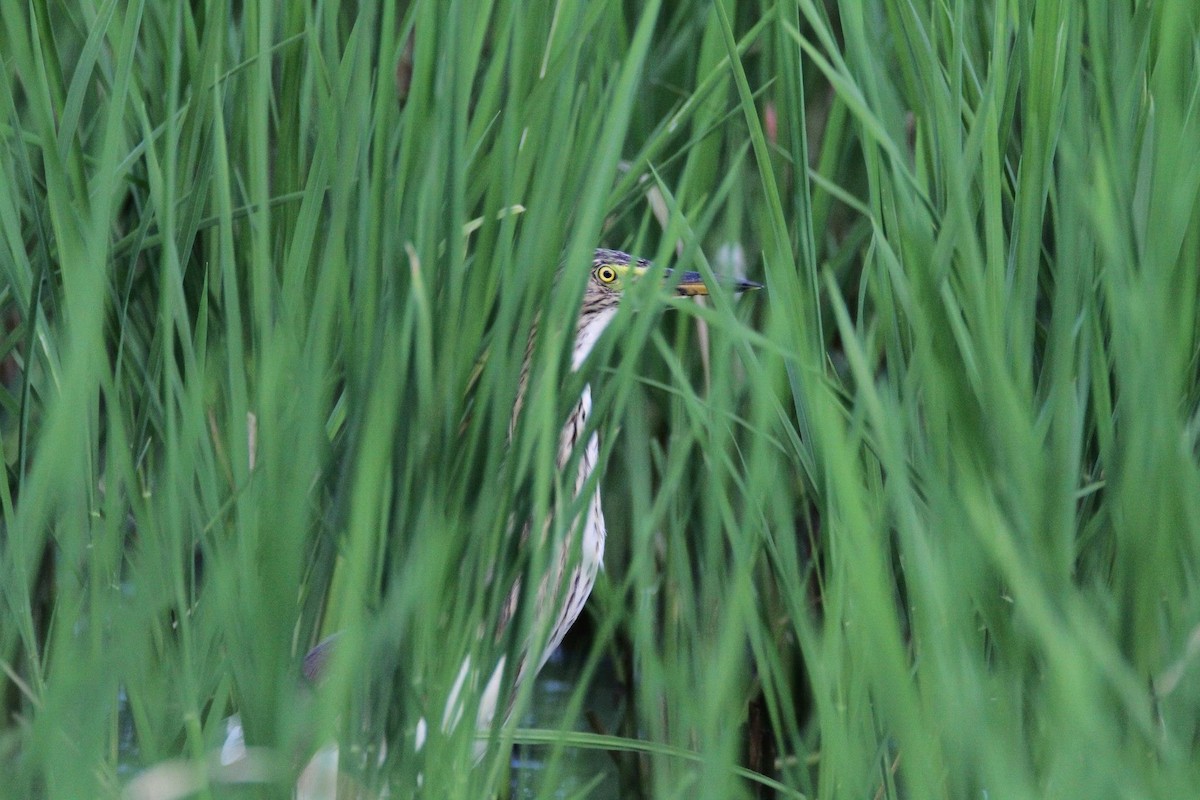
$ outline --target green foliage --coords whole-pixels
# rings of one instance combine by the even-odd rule
[[[352,789],[480,798],[507,786],[510,742],[551,743],[532,795],[555,796],[574,748],[612,750],[623,797],[1184,797],[1200,784],[1200,438],[1199,9],[1189,0],[1154,2],[670,2],[159,3],[92,1],[0,5],[0,429],[8,478],[0,483],[0,796],[69,798],[120,796],[134,775],[160,775],[159,796],[288,795],[306,755],[336,736]],[[554,465],[559,426],[585,380],[593,385],[609,536],[606,567],[590,606],[595,626],[561,731],[500,728],[477,768],[472,725],[437,725],[465,655],[487,665],[531,634],[533,591],[503,637],[488,636],[513,575],[537,575],[547,553],[515,553],[508,535],[518,518],[563,536],[573,493]],[[768,289],[749,299],[717,293],[705,306],[635,291],[579,376],[564,361],[592,247],[619,247],[709,276],[745,265]],[[607,656],[626,687],[620,730],[571,734],[593,701],[586,688]],[[231,711],[243,717],[256,774],[236,786],[211,756]],[[298,681],[303,653],[333,630],[345,631],[326,679],[314,692]],[[528,401],[510,440],[510,421],[529,333],[539,313]],[[412,755],[418,717],[432,721],[426,747]]]

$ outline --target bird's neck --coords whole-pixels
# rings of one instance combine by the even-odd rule
[[[571,359],[571,372],[577,371],[590,353],[604,330],[612,320],[616,312],[615,307],[582,315],[577,324]],[[528,340],[521,371],[517,395],[510,424],[510,439],[514,432],[517,420],[523,408],[528,390],[534,346],[539,329],[540,313],[535,319]],[[585,420],[591,404],[586,402],[587,408],[583,409],[582,418]]]
[[[577,371],[594,347],[600,336],[615,316],[616,308],[612,307],[591,313],[581,317],[577,329],[572,354],[572,371]]]

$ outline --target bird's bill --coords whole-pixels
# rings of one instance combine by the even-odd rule
[[[699,272],[682,272],[675,288],[676,293],[681,296],[705,296],[710,293]],[[761,288],[761,284],[742,279],[727,279],[717,276],[717,280],[723,285],[727,285],[735,292],[747,291]]]
[[[680,296],[708,296],[710,292],[699,272],[681,272],[677,283],[673,284],[675,293]],[[725,277],[718,275],[716,279],[719,285],[726,286],[736,293],[763,288],[761,284],[743,279]],[[609,265],[624,279],[631,277],[638,280],[650,271],[650,267],[620,264]],[[673,270],[667,269],[664,274],[664,283],[668,286],[672,285]]]

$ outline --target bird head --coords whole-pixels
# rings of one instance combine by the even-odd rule
[[[617,250],[597,249],[592,260],[591,271],[584,295],[579,322],[576,345],[572,360],[574,370],[578,368],[603,330],[615,315],[617,306],[624,292],[651,270],[650,262]],[[664,284],[677,296],[703,296],[710,293],[699,272],[683,272],[676,277],[671,269],[663,273]],[[723,285],[727,285],[734,291],[744,291],[761,288],[760,284],[741,279],[718,279]]]
[[[585,294],[585,306],[590,304],[598,308],[615,306],[626,288],[633,282],[644,276],[651,268],[650,262],[640,258],[635,258],[624,252],[605,249],[596,249],[592,263],[590,279]],[[675,294],[681,296],[702,296],[710,293],[699,272],[683,272],[675,282],[673,270],[665,270],[664,275],[664,285],[670,286]],[[760,284],[741,279],[717,279],[737,292],[761,288]]]

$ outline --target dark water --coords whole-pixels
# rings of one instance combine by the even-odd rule
[[[547,762],[552,748],[545,746],[520,745],[514,749],[512,761],[512,799],[528,800],[538,797],[568,798],[585,797],[589,800],[614,800],[620,796],[617,770],[610,754],[599,750],[570,747],[562,750],[557,767],[548,773]],[[564,728],[564,716],[577,683],[582,665],[580,660],[561,651],[552,657],[536,680],[529,712],[520,721],[521,727],[544,729]],[[596,673],[585,698],[583,708],[595,716],[606,733],[616,730],[622,711],[623,695],[611,671],[604,663]],[[579,718],[570,726],[576,730],[594,732],[585,720]]]

